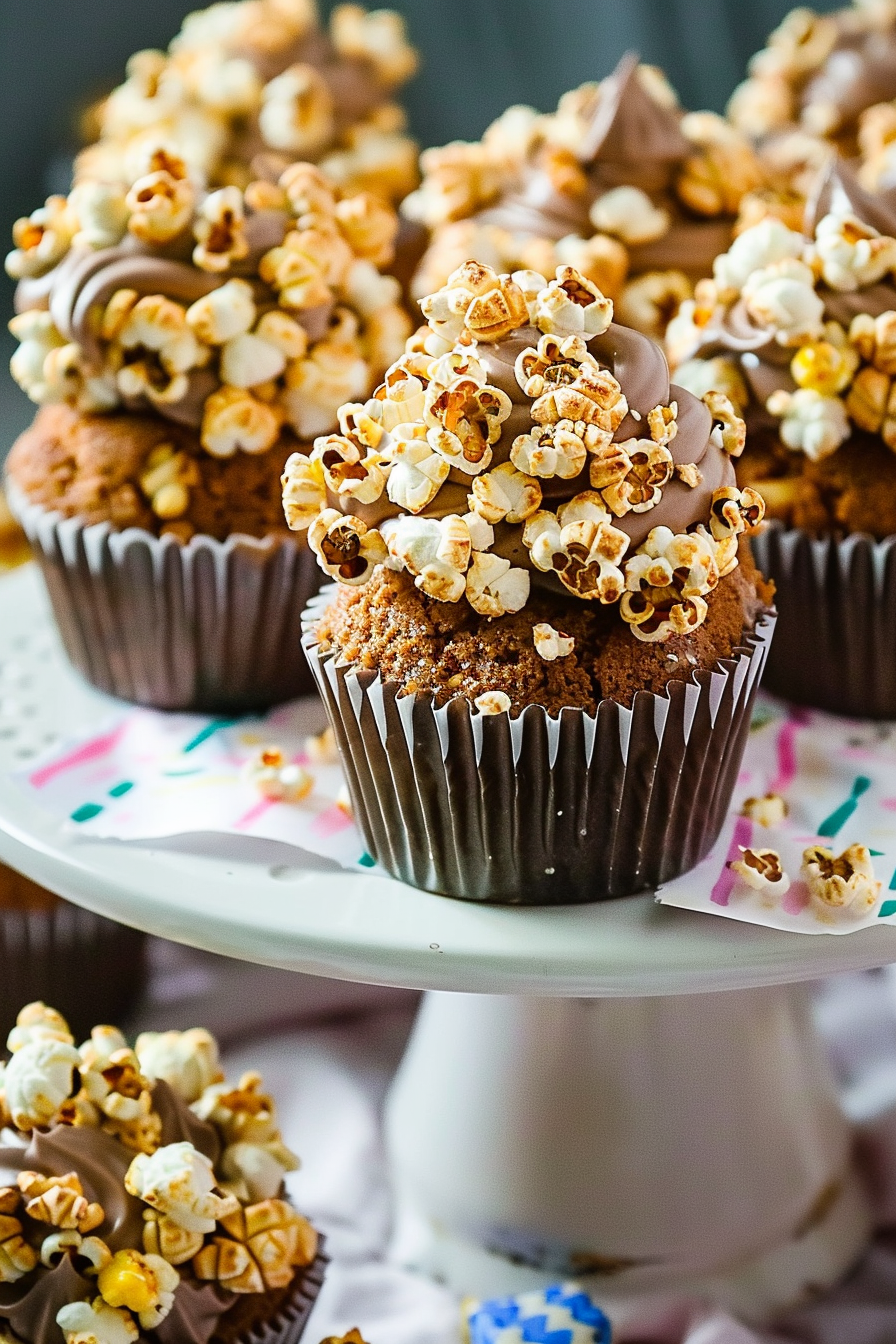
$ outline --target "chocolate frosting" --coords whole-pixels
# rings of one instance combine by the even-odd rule
[[[585,171],[588,189],[580,196],[559,191],[545,170],[534,164],[525,170],[521,181],[495,205],[477,215],[476,219],[519,235],[543,237],[555,242],[569,234],[592,235],[588,209],[603,193],[622,184],[638,187],[669,212],[673,222],[666,234],[652,242],[628,248],[633,272],[679,268],[692,276],[709,274],[713,259],[730,244],[730,221],[695,219],[683,210],[671,190],[675,173],[693,149],[680,130],[681,114],[654,101],[638,76],[638,56],[629,52],[600,86],[593,115],[577,155]]]
[[[736,482],[730,457],[711,439],[712,419],[704,403],[685,390],[670,384],[668,365],[661,349],[645,335],[613,322],[607,332],[588,341],[590,352],[618,378],[631,410],[613,436],[617,442],[634,437],[648,438],[647,415],[656,405],[678,404],[678,432],[668,447],[676,465],[690,463],[698,467],[702,478],[696,487],[688,487],[675,476],[663,489],[661,500],[650,510],[612,519],[613,526],[629,535],[632,550],[641,544],[653,527],[665,526],[678,533],[709,517],[713,491]],[[528,325],[501,342],[477,346],[477,356],[487,371],[489,383],[507,394],[513,405],[497,442],[492,445],[492,468],[509,460],[514,439],[532,428],[531,401],[520,388],[514,372],[515,360],[524,349],[537,346],[541,332]],[[556,578],[536,569],[522,541],[522,527],[499,524],[495,529],[494,552],[529,570],[534,584],[565,592]],[[439,518],[468,511],[467,496],[472,487],[472,478],[453,468],[444,484],[421,516]],[[370,527],[403,512],[383,494],[374,504],[362,505],[348,495],[330,496],[331,505],[359,517]],[[554,477],[540,480],[546,508],[553,509],[591,486],[587,467],[573,479]]]
[[[801,94],[800,103],[803,108],[814,105],[833,105],[839,114],[839,130],[847,130],[854,126],[861,112],[876,103],[896,98],[896,30],[886,30],[875,28],[865,32],[843,32],[833,50],[816,74],[809,80]]]
[[[0,1185],[14,1185],[19,1171],[34,1170],[51,1177],[77,1172],[87,1199],[101,1203],[107,1218],[94,1232],[113,1252],[128,1248],[142,1248],[143,1202],[125,1191],[124,1178],[135,1154],[117,1139],[98,1128],[59,1125],[49,1131],[35,1130],[26,1146],[8,1144],[0,1148]],[[14,1283],[0,1285],[0,1315],[27,1344],[59,1344],[60,1333],[55,1318],[59,1308],[69,1302],[96,1296],[96,1282],[80,1274],[67,1255],[53,1270],[41,1266]],[[185,1278],[177,1289],[172,1313],[154,1334],[166,1344],[207,1344],[222,1311],[232,1304],[234,1297],[213,1284],[199,1284]],[[220,1155],[220,1142],[215,1128],[196,1117],[168,1084],[161,1080],[152,1086],[153,1106],[162,1119],[161,1144],[189,1141],[215,1163]]]

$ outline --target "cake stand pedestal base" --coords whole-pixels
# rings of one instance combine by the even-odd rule
[[[754,1320],[791,1305],[836,1281],[859,1256],[871,1231],[868,1209],[852,1162],[850,1133],[802,986],[634,999],[552,999],[429,993],[388,1101],[387,1132],[398,1205],[393,1255],[463,1293],[492,1296],[573,1277],[616,1310],[649,1297],[695,1293]]]

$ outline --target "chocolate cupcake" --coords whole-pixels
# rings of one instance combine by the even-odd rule
[[[274,181],[293,161],[319,162],[329,179],[348,193],[369,189],[396,202],[417,184],[416,143],[407,135],[405,114],[393,95],[417,68],[417,54],[407,41],[403,18],[393,10],[379,9],[369,13],[356,4],[336,5],[326,28],[321,25],[314,0],[285,4],[280,0],[239,0],[190,13],[166,51],[138,51],[128,63],[126,80],[88,114],[87,123],[96,139],[76,159],[75,180],[133,183],[149,154],[159,147],[187,162],[191,175],[208,187],[244,186],[259,177]]]
[[[344,196],[312,165],[294,164],[275,186],[265,182],[207,192],[192,181],[183,162],[157,149],[149,172],[129,187],[84,182],[16,225],[7,270],[19,280],[12,328],[21,343],[10,364],[15,378],[43,409],[14,448],[6,468],[10,499],[41,564],[69,657],[86,677],[105,691],[159,708],[232,711],[256,710],[311,689],[300,653],[295,600],[305,601],[320,583],[312,556],[285,529],[277,504],[277,479],[291,450],[336,425],[337,406],[348,397],[367,394],[401,348],[411,324],[400,305],[399,282],[378,270],[390,256],[398,224],[393,210],[369,193]]]
[[[890,349],[896,339],[896,212],[884,199],[867,195],[842,162],[826,169],[808,206],[804,233],[770,220],[744,233],[716,263],[715,276],[670,326],[667,343],[680,382],[698,394],[712,387],[727,393],[747,420],[747,447],[737,466],[739,482],[763,494],[772,524],[752,541],[756,558],[777,586],[781,614],[765,677],[769,689],[792,700],[847,715],[896,717],[896,571],[892,552],[896,538],[896,429],[889,390],[896,363]]]
[[[502,271],[525,267],[551,275],[558,264],[571,264],[616,301],[621,321],[659,337],[671,312],[692,292],[693,280],[709,274],[714,256],[727,245],[742,196],[764,183],[753,151],[745,138],[712,113],[683,114],[662,74],[627,55],[609,78],[565,94],[554,115],[540,117],[527,108],[512,108],[486,131],[480,144],[455,144],[423,152],[423,185],[403,203],[402,213],[430,228],[433,239],[412,283],[418,297],[434,291],[469,256]]]
[[[702,401],[670,385],[664,354],[649,338],[612,322],[613,304],[571,267],[551,282],[529,271],[503,276],[470,261],[421,305],[428,321],[369,401],[341,409],[341,434],[318,438],[311,455],[295,454],[284,473],[284,504],[290,526],[308,529],[309,543],[338,587],[311,603],[304,644],[343,755],[355,812],[371,854],[393,874],[417,886],[469,899],[542,904],[596,900],[629,894],[677,876],[706,854],[722,824],[742,752],[752,700],[772,624],[768,592],[738,540],[763,517],[759,495],[736,489],[730,455],[742,445],[743,426],[724,397]]]
[[[22,1001],[29,998],[53,997],[78,1031],[87,1033],[92,1022],[120,1019],[132,1009],[146,986],[146,934],[72,905],[6,866],[0,864],[0,959],[5,970],[0,985],[0,1034],[11,1029]]]
[[[0,1322],[22,1344],[54,1344],[61,1332],[67,1344],[90,1338],[118,1344],[144,1339],[162,1344],[297,1344],[320,1288],[326,1263],[318,1234],[283,1195],[283,1174],[298,1165],[277,1130],[273,1100],[261,1091],[261,1076],[249,1073],[232,1086],[222,1080],[214,1039],[204,1030],[142,1035],[132,1050],[115,1027],[101,1026],[78,1048],[61,1014],[39,1002],[23,1009],[7,1041],[12,1056],[2,1069],[4,1144],[0,1149],[0,1194],[4,1213],[0,1262]]]

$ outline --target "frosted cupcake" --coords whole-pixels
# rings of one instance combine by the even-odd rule
[[[423,184],[402,206],[403,213],[429,227],[433,239],[413,280],[418,298],[440,286],[454,268],[470,256],[501,271],[525,266],[551,275],[558,264],[571,264],[617,302],[620,320],[660,337],[671,313],[692,291],[693,280],[710,273],[713,257],[726,247],[742,196],[763,184],[754,153],[745,138],[712,113],[683,114],[662,74],[629,56],[602,83],[585,85],[563,96],[555,114],[540,117],[529,108],[512,108],[487,130],[480,143],[454,144],[423,152]]]
[[[735,486],[731,455],[742,448],[743,425],[724,396],[703,402],[671,386],[663,353],[647,337],[612,322],[613,304],[579,273],[562,267],[552,283],[529,271],[503,276],[470,261],[421,304],[428,321],[369,401],[341,409],[339,434],[318,438],[312,453],[291,457],[284,475],[284,501],[289,525],[305,530],[324,570],[338,582],[308,612],[305,646],[339,742],[358,819],[371,852],[389,871],[413,884],[470,899],[538,903],[594,900],[628,894],[683,872],[709,849],[722,822],[741,754],[752,697],[771,627],[767,591],[738,540],[763,517],[760,498]]]
[[[0,1149],[0,1198],[3,1204],[3,1254],[0,1258],[0,1319],[11,1337],[26,1344],[75,1344],[89,1338],[109,1344],[132,1344],[139,1339],[169,1344],[186,1339],[198,1344],[297,1344],[321,1284],[325,1263],[318,1234],[285,1197],[282,1177],[297,1164],[277,1130],[274,1105],[255,1073],[228,1085],[219,1070],[215,1040],[204,1030],[142,1035],[132,1050],[115,1027],[99,1026],[77,1047],[64,1018],[41,1002],[23,1008],[7,1043],[12,1055],[2,1070],[3,1145]]]
[[[207,192],[191,178],[183,161],[158,148],[132,187],[85,181],[16,224],[7,269],[19,282],[12,330],[21,343],[11,362],[12,374],[42,410],[12,451],[6,470],[10,497],[41,563],[67,651],[81,672],[105,691],[163,708],[224,710],[260,708],[308,689],[290,595],[310,596],[318,583],[312,557],[286,533],[278,505],[278,478],[288,455],[301,443],[336,426],[336,409],[348,397],[366,395],[402,347],[410,325],[400,305],[399,283],[379,270],[390,259],[398,222],[392,208],[368,193],[344,195],[310,164],[293,165],[276,185],[259,182]]]
[[[753,542],[758,559],[777,586],[781,615],[767,673],[769,688],[791,699],[837,712],[884,717],[896,716],[896,679],[892,654],[896,633],[891,554],[896,527],[896,429],[890,397],[896,324],[896,214],[884,199],[867,196],[845,164],[827,170],[809,204],[804,233],[770,220],[745,232],[715,264],[715,276],[670,325],[667,344],[679,380],[696,393],[712,387],[725,392],[746,416],[747,446],[738,466],[739,480],[763,494],[773,525]]]

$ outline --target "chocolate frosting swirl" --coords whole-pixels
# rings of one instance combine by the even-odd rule
[[[698,277],[709,273],[714,257],[729,246],[731,230],[729,221],[695,219],[681,208],[671,189],[676,172],[693,149],[680,130],[681,113],[655,102],[638,76],[638,56],[628,52],[601,85],[593,115],[577,154],[586,174],[587,188],[582,196],[559,191],[546,170],[535,165],[526,168],[521,181],[495,205],[475,216],[478,220],[516,234],[543,237],[555,242],[569,234],[592,235],[589,208],[604,193],[620,185],[638,186],[669,213],[673,222],[665,235],[649,243],[629,247],[632,271],[679,269]]]
[[[839,118],[838,130],[847,130],[853,127],[863,111],[875,103],[888,101],[896,97],[896,32],[892,27],[886,30],[874,28],[864,32],[842,31],[834,49],[803,89],[800,99],[801,107],[826,105],[835,107]]]
[[[632,551],[640,545],[654,527],[665,526],[678,534],[709,517],[712,495],[717,489],[736,483],[731,458],[711,439],[712,419],[704,403],[685,390],[670,384],[668,364],[662,350],[645,335],[613,322],[605,334],[588,340],[589,351],[618,379],[631,409],[613,436],[617,443],[633,437],[648,438],[647,415],[655,406],[678,403],[678,432],[668,447],[675,464],[694,464],[702,477],[697,487],[689,487],[675,476],[663,489],[660,501],[648,511],[611,518],[613,526],[628,534]],[[514,439],[532,428],[531,401],[519,387],[513,368],[522,350],[536,347],[541,333],[529,325],[496,344],[478,345],[476,353],[487,372],[489,384],[506,393],[513,407],[492,450],[491,469],[509,460]],[[497,524],[493,552],[530,571],[533,584],[568,593],[555,577],[537,570],[522,540],[522,527]],[[466,512],[473,478],[453,468],[443,486],[420,516],[438,518]],[[330,495],[330,504],[374,527],[403,511],[383,494],[374,504],[362,505],[348,495]],[[540,478],[545,508],[553,510],[580,492],[591,489],[587,465],[575,479]]]
[[[0,1186],[15,1185],[18,1172],[32,1169],[50,1177],[76,1172],[87,1198],[101,1204],[107,1216],[95,1232],[114,1252],[128,1248],[142,1249],[143,1203],[125,1190],[124,1177],[135,1154],[117,1139],[98,1128],[59,1125],[49,1131],[35,1130],[26,1146],[9,1144],[0,1148]],[[60,1333],[55,1314],[65,1303],[95,1297],[96,1281],[81,1275],[67,1255],[54,1269],[40,1266],[16,1282],[0,1285],[0,1315],[27,1344],[58,1344]],[[184,1277],[176,1292],[174,1309],[153,1335],[166,1344],[207,1344],[221,1314],[236,1299],[213,1284],[200,1284]],[[165,1081],[158,1081],[152,1087],[153,1107],[162,1119],[161,1144],[189,1141],[215,1163],[220,1155],[220,1142],[214,1127],[196,1117]]]

